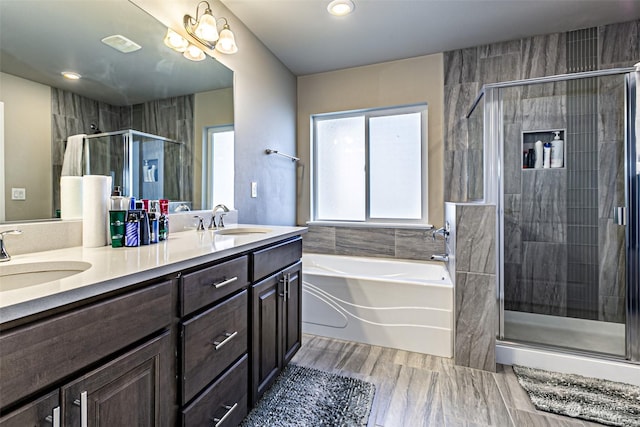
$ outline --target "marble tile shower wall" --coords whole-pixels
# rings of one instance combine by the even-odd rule
[[[307,232],[303,237],[303,248],[304,252],[353,256],[377,257],[419,260],[429,260],[432,254],[444,254],[444,242],[439,238],[433,242],[431,230],[420,230],[393,228],[369,228],[347,227],[334,227],[310,225]]]
[[[185,157],[180,161],[183,166],[182,192],[181,196],[183,200],[191,200],[193,171],[191,169],[194,138],[193,131],[194,97],[190,95],[159,100],[131,106],[116,106],[84,97],[53,87],[51,92],[52,108],[52,182],[59,183],[66,140],[68,136],[81,133],[91,133],[90,125],[95,123],[102,132],[109,132],[133,128],[140,131],[154,134],[185,142]],[[59,185],[53,185],[53,215],[60,206]],[[178,185],[177,180],[170,185]],[[178,160],[168,159],[169,162]]]
[[[599,106],[598,112],[577,111],[572,106],[567,114],[567,105],[575,101],[567,99],[567,83],[540,85],[504,91],[504,141],[520,141],[522,130],[568,128],[567,117],[582,114],[572,132],[582,134],[590,132],[585,114],[599,120],[596,153],[595,176],[580,177],[588,182],[597,181],[599,206],[595,224],[586,224],[584,218],[576,219],[578,209],[568,209],[567,195],[576,184],[568,169],[549,171],[522,171],[520,166],[522,153],[519,144],[505,145],[505,192],[504,201],[505,223],[505,282],[518,284],[505,289],[506,308],[560,315],[575,315],[587,308],[593,311],[591,317],[609,321],[623,321],[624,305],[624,269],[620,267],[621,231],[612,224],[611,207],[621,196],[622,154],[616,144],[621,136],[620,92],[611,80],[600,79],[597,98],[593,95]],[[445,182],[451,183],[445,190],[445,201],[466,201],[472,196],[473,182],[481,180],[480,174],[474,176],[473,143],[468,136],[474,134],[468,120],[463,119],[483,84],[589,70],[595,58],[598,69],[631,66],[640,59],[640,20],[604,26],[580,32],[550,34],[445,53]],[[586,248],[581,241],[586,235],[579,230],[588,227],[598,230],[595,235],[601,249],[595,261],[574,257]],[[594,269],[600,285],[591,286],[588,291],[572,282],[586,267]],[[571,257],[575,268],[568,268]],[[616,188],[613,194],[605,188]],[[578,207],[586,201],[578,199]],[[544,202],[554,198],[556,203]]]
[[[447,253],[453,254],[448,263],[449,272],[455,279],[455,299],[454,360],[456,365],[496,372],[495,348],[495,338],[498,325],[498,310],[496,286],[496,247],[495,242],[496,224],[495,217],[496,213],[495,205],[473,204],[445,203],[445,217],[450,226],[450,234],[447,241]]]

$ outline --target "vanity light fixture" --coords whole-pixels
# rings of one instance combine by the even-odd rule
[[[327,7],[329,13],[335,16],[345,16],[351,13],[355,8],[355,4],[350,0],[332,0]]]
[[[60,73],[67,79],[72,80],[79,80],[81,77],[81,75],[75,72],[69,71],[64,71]]]
[[[164,41],[165,45],[174,50],[181,53],[186,51],[189,46],[189,42],[182,36],[171,29],[168,29]]]
[[[196,8],[195,18],[187,14],[184,17],[184,27],[188,34],[207,48],[214,49],[221,53],[228,54],[236,53],[238,49],[235,40],[234,34],[230,29],[226,18],[216,19],[207,1],[201,1]],[[224,22],[222,30],[218,31],[218,22]],[[204,4],[204,12],[200,15],[200,7]]]
[[[205,59],[206,57],[205,53],[198,47],[192,44],[189,44],[189,45],[184,52],[183,55],[186,58],[193,61],[201,61]]]

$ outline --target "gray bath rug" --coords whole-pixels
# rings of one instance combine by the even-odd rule
[[[514,365],[513,370],[517,377],[520,384],[527,392],[536,408],[540,410],[614,426],[635,427],[640,427],[640,387],[627,384],[569,374],[557,373]]]
[[[242,422],[242,427],[267,426],[366,426],[371,409],[375,388],[373,384],[357,379],[338,375],[323,371],[290,364],[283,370],[270,389],[266,391],[256,405]]]

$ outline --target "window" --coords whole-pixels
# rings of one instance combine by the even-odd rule
[[[221,203],[232,209],[234,205],[234,129],[232,124],[225,126],[215,126],[206,128],[206,137],[203,147],[203,171],[202,175],[203,179],[203,186],[202,191],[203,203],[202,205],[205,209]]]
[[[312,182],[312,221],[325,222],[420,224],[427,224],[427,105],[422,105],[326,114],[312,116],[313,133],[312,144],[313,161]]]

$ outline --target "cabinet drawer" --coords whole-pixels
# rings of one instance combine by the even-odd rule
[[[185,274],[182,281],[181,314],[184,316],[194,311],[228,295],[239,289],[248,285],[248,257],[244,256],[214,266],[191,273]]]
[[[183,324],[183,361],[182,365],[183,381],[182,405],[194,397],[203,387],[212,381],[221,373],[235,360],[247,351],[248,339],[247,329],[248,291],[244,291],[217,305]]]
[[[245,355],[199,397],[182,412],[183,427],[213,425],[221,427],[226,426],[237,426],[247,414],[248,355]]]
[[[40,398],[23,406],[11,413],[0,417],[0,427],[14,427],[37,426],[53,426],[54,416],[59,422],[60,418],[60,412],[59,395],[58,390]],[[51,417],[49,421],[47,417]]]
[[[167,281],[162,283],[40,321],[10,331],[0,336],[0,376],[2,383],[0,390],[0,407],[4,407],[57,381],[169,325],[171,321],[171,282]]]
[[[298,261],[302,255],[302,239],[298,237],[294,240],[287,241],[252,253],[253,261],[252,281],[257,281]]]

